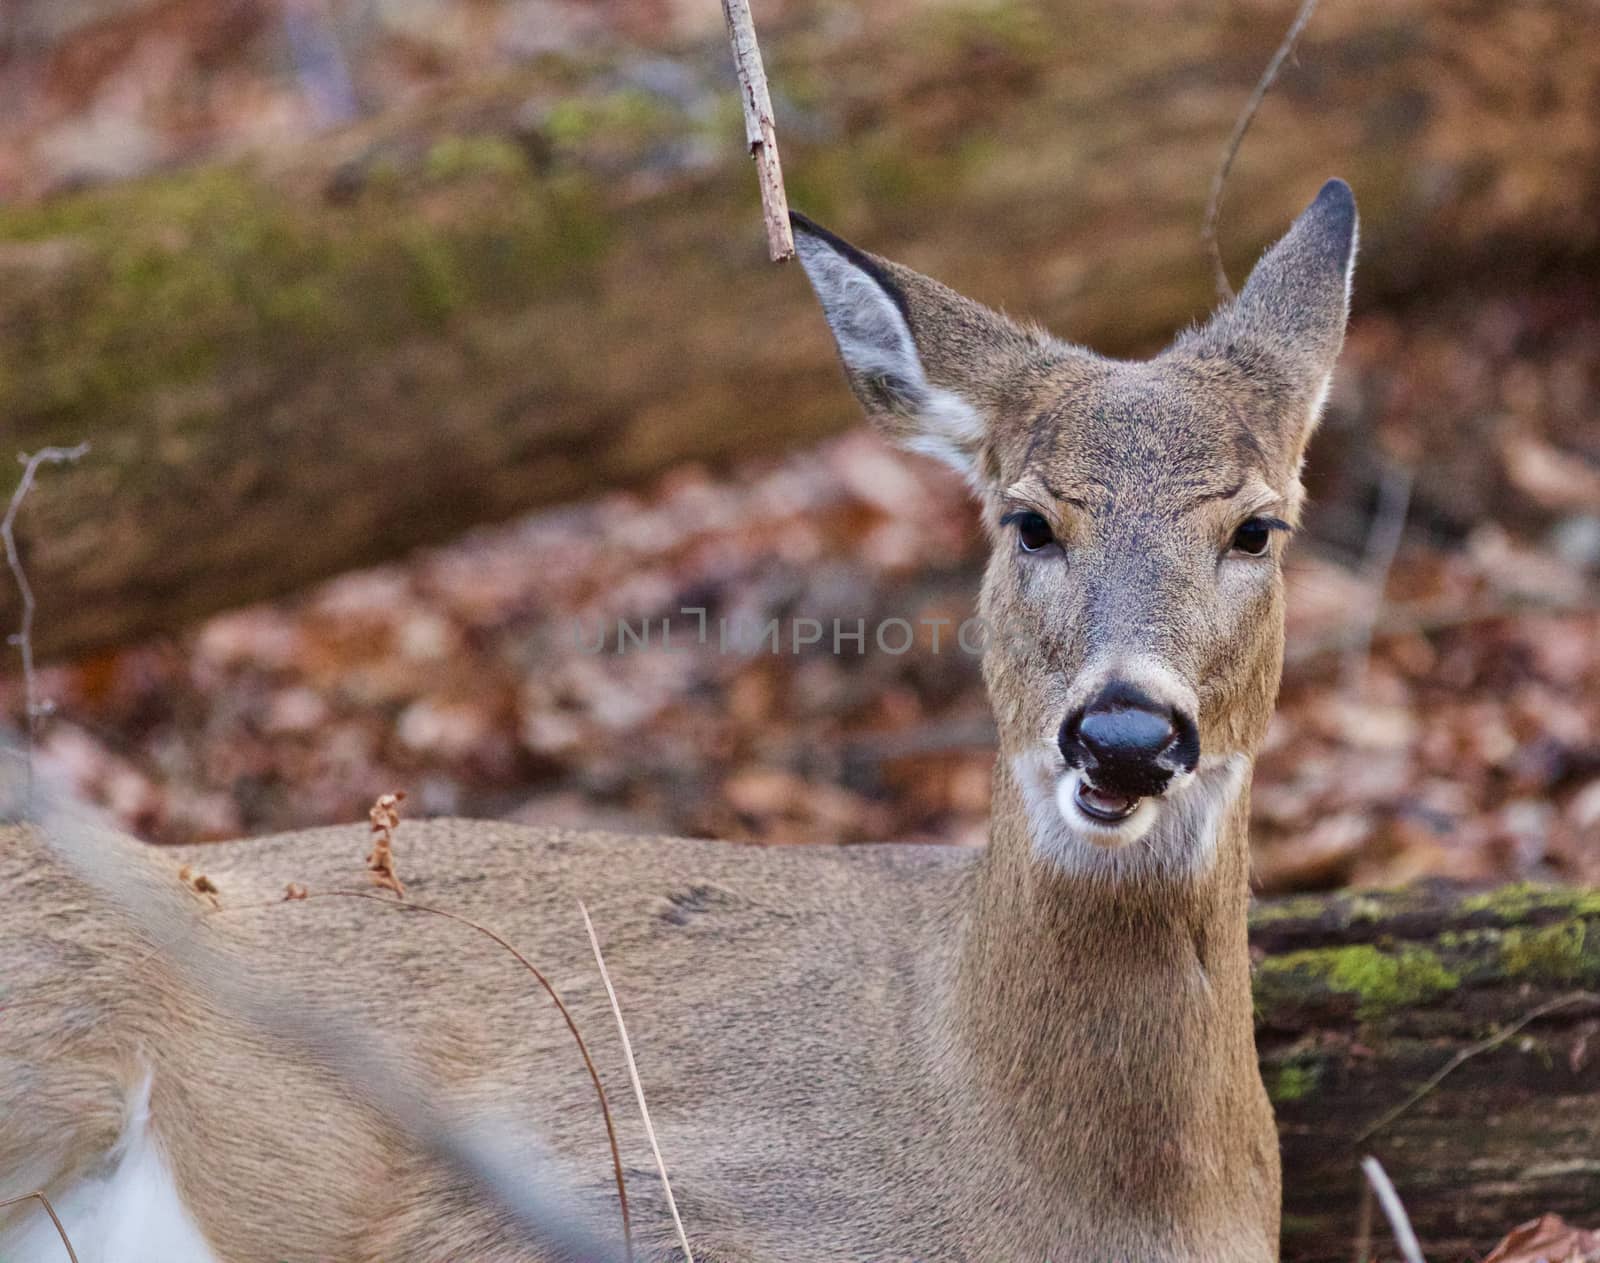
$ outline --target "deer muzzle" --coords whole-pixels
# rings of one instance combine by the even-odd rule
[[[1194,719],[1177,708],[1161,704],[1131,685],[1112,681],[1086,705],[1069,714],[1059,730],[1059,748],[1067,765],[1082,772],[1076,792],[1076,805],[1093,819],[1111,824],[1132,815],[1141,800],[1163,794],[1178,774],[1195,771],[1199,757],[1198,735]]]

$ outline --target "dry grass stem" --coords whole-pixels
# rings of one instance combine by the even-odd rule
[[[772,103],[748,0],[721,0],[739,85],[748,148],[758,168],[758,178],[770,260],[780,263],[794,257],[795,249],[776,138]]]
[[[33,791],[33,763],[38,721],[44,713],[43,704],[38,700],[31,636],[36,607],[36,600],[22,564],[15,533],[15,523],[22,504],[33,484],[41,465],[77,462],[91,449],[85,441],[72,448],[46,447],[30,455],[19,452],[19,460],[25,468],[0,522],[0,539],[3,543],[8,565],[18,590],[21,604],[21,616],[18,630],[11,638],[21,655],[25,694],[26,786],[26,807],[31,810]]]
[[[0,1201],[0,1209],[26,1201],[36,1200],[40,1203],[51,1220],[63,1244],[70,1263],[79,1263],[78,1257],[62,1222],[47,1196],[41,1191],[34,1191],[20,1196]]]
[[[1600,994],[1588,992],[1575,992],[1541,1004],[1524,1014],[1509,1026],[1495,1035],[1459,1051],[1440,1069],[1404,1100],[1358,1134],[1351,1143],[1358,1145],[1389,1125],[1437,1088],[1444,1079],[1466,1062],[1503,1044],[1532,1022],[1557,1011],[1585,1002],[1600,1005]]]
[[[1237,120],[1226,144],[1211,186],[1201,233],[1201,240],[1212,262],[1217,295],[1220,301],[1231,301],[1234,296],[1221,256],[1217,230],[1222,200],[1227,180],[1246,133],[1267,94],[1298,42],[1316,7],[1318,0],[1304,0],[1289,29],[1252,92]]]
[[[579,907],[615,1019],[636,1099],[652,1149],[669,1209],[671,1213],[686,1263],[693,1263],[693,1254],[678,1210],[650,1115],[631,1044],[621,1010],[592,921],[585,905],[580,899]]]
[[[1406,1263],[1426,1263],[1408,1216],[1392,1183],[1376,1158],[1369,1156],[1362,1160],[1361,1168],[1388,1220],[1394,1240]]]

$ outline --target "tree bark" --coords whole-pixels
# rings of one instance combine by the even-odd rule
[[[1360,1195],[1359,1159],[1374,1153],[1394,1181],[1430,1259],[1475,1258],[1518,1223],[1551,1211],[1587,1225],[1600,1215],[1600,891],[1516,887],[1470,896],[1439,887],[1263,901],[1252,915],[1252,944],[1257,956],[1257,1036],[1263,1075],[1277,1110],[1284,1163],[1284,1259],[1289,1263],[1347,1263],[1353,1248]],[[1548,1010],[1503,1041],[1470,1056],[1412,1105],[1407,1100],[1450,1061],[1548,1005]],[[1392,1121],[1363,1134],[1399,1108]]]
[[[621,54],[588,65],[549,59],[515,75],[327,139],[289,158],[211,166],[0,212],[0,410],[8,449],[92,440],[94,456],[40,485],[23,516],[43,653],[62,654],[149,634],[543,504],[642,479],[671,463],[783,450],[857,422],[821,322],[797,272],[762,264],[760,212],[738,126],[720,41],[669,53],[686,82],[664,91]],[[798,0],[764,33],[794,203],[864,244],[1112,353],[1146,348],[1209,308],[1212,283],[1197,239],[1212,166],[1238,109],[1289,20],[1288,5],[1174,6],[1166,0],[1012,0],[972,9],[929,3],[866,7],[856,28]],[[1349,177],[1362,202],[1361,301],[1526,268],[1590,266],[1600,242],[1600,11],[1585,0],[1489,5],[1470,0],[1350,0],[1321,10],[1243,145],[1220,223],[1234,278],[1331,173]],[[16,621],[10,592],[0,596],[0,626]]]

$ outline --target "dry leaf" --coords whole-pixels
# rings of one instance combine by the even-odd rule
[[[179,880],[194,893],[207,897],[214,907],[220,907],[219,889],[209,877],[202,873],[195,871],[190,865],[184,864],[178,871]]]
[[[1493,1250],[1483,1263],[1600,1263],[1600,1233],[1571,1227],[1558,1215],[1548,1214],[1518,1226]]]
[[[394,831],[400,823],[399,805],[406,796],[404,790],[379,796],[369,813],[374,840],[372,850],[367,857],[367,865],[375,884],[392,891],[400,898],[405,898],[405,888],[398,876],[392,847]]]

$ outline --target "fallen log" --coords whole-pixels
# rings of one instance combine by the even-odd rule
[[[1514,886],[1467,896],[1443,887],[1279,899],[1259,903],[1252,915],[1258,1042],[1264,1079],[1277,1111],[1284,1163],[1283,1256],[1287,1263],[1344,1263],[1351,1258],[1360,1198],[1359,1159],[1376,1154],[1396,1185],[1430,1259],[1477,1257],[1516,1224],[1550,1211],[1587,1225],[1600,1214],[1600,891]]]
[[[780,450],[856,423],[825,333],[798,275],[762,264],[761,225],[719,37],[670,52],[673,77],[637,53],[555,58],[270,159],[207,166],[0,211],[0,406],[6,449],[93,441],[94,458],[42,485],[23,515],[29,565],[41,599],[38,649],[59,655],[149,634],[540,505],[642,479],[672,463]],[[1210,307],[1213,289],[1197,233],[1218,147],[1287,22],[1289,5],[1174,6],[1164,0],[1006,0],[972,9],[929,2],[865,8],[855,25],[798,0],[764,33],[794,203],[864,243],[1108,351],[1143,349]],[[1583,0],[1488,6],[1471,0],[1351,0],[1320,11],[1253,128],[1231,179],[1220,228],[1233,278],[1331,172],[1358,188],[1364,219],[1359,294],[1367,302],[1473,274],[1589,264],[1600,245],[1600,12]],[[16,621],[10,591],[0,594],[0,626]]]

